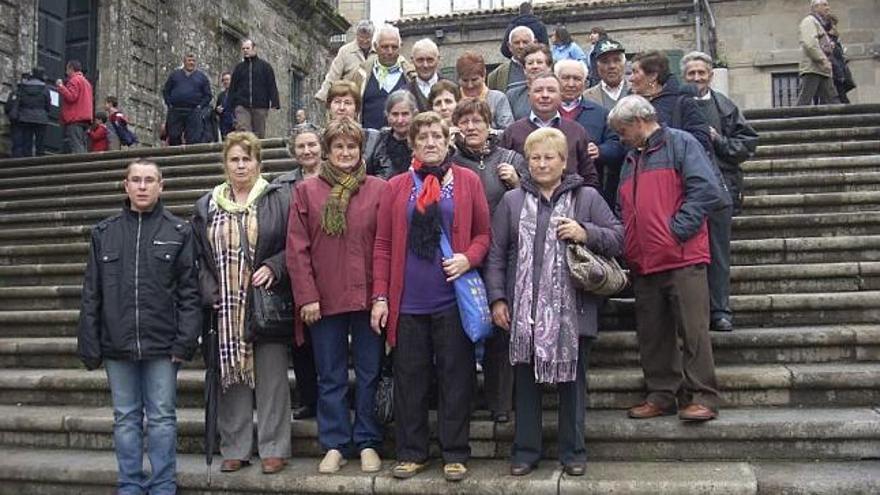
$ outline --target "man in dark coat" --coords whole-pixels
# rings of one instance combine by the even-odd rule
[[[509,59],[513,57],[513,53],[508,43],[510,32],[515,28],[519,26],[525,26],[530,28],[534,35],[534,41],[550,46],[549,37],[547,30],[544,24],[538,17],[534,15],[531,2],[526,1],[521,3],[518,10],[519,14],[508,24],[502,41],[500,50],[503,56]]]
[[[214,110],[217,115],[218,125],[221,139],[225,139],[226,135],[234,129],[234,116],[233,109],[229,105],[229,89],[232,76],[230,72],[226,71],[221,74],[220,79],[222,90],[218,95],[215,103]]]
[[[44,81],[44,68],[35,66],[30,74],[19,83],[16,92],[16,97],[18,101],[18,116],[15,124],[17,133],[16,145],[13,150],[13,157],[44,156],[44,138],[47,125],[49,121],[49,112],[51,108],[51,100],[48,87]]]
[[[159,200],[163,185],[161,172],[155,162],[137,161],[128,166],[123,184],[128,197],[121,212],[98,223],[92,231],[91,244],[83,285],[78,336],[78,355],[88,369],[93,370],[104,364],[110,386],[114,413],[114,443],[118,464],[118,494],[176,494],[176,376],[181,362],[191,359],[196,350],[202,322],[195,240],[190,224],[167,211]],[[151,475],[145,472],[142,466],[145,442],[151,465]],[[146,443],[144,437],[144,417],[146,413]]]
[[[757,145],[758,135],[748,124],[736,105],[724,95],[710,89],[713,73],[711,56],[701,52],[690,52],[681,60],[681,67],[684,79],[697,88],[696,102],[708,122],[713,151],[712,156],[723,177],[733,204],[713,211],[709,216],[710,247],[712,260],[708,270],[711,318],[710,329],[717,331],[733,331],[732,314],[729,304],[730,260],[730,239],[733,214],[742,208],[742,171],[739,165],[752,156]]]
[[[236,130],[252,132],[261,138],[265,138],[265,129],[269,108],[281,109],[274,71],[270,64],[257,56],[256,45],[251,39],[242,42],[243,61],[238,64],[233,71],[231,83],[229,89],[229,100],[234,112]]]
[[[166,129],[170,145],[191,144],[205,142],[203,135],[202,109],[208,108],[212,98],[211,86],[208,77],[196,67],[197,64],[195,54],[189,53],[184,56],[183,66],[171,72],[163,88],[163,98],[168,109],[168,115],[166,121]]]

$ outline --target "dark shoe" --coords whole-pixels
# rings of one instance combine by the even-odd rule
[[[524,476],[528,475],[532,472],[534,468],[532,465],[525,463],[512,463],[510,467],[510,474],[514,476]]]
[[[316,416],[316,408],[313,406],[301,406],[293,409],[292,414],[293,419],[297,420],[301,420],[313,418]]]
[[[679,412],[679,417],[682,421],[705,422],[716,418],[718,414],[717,412],[703,405],[697,404],[691,404]]]
[[[492,413],[492,418],[495,423],[508,423],[510,420],[509,413],[501,411]]]
[[[262,472],[265,474],[273,474],[281,471],[285,467],[286,462],[283,458],[277,457],[268,457],[261,460],[262,466]]]
[[[635,419],[644,419],[662,416],[674,415],[677,409],[673,408],[664,410],[657,405],[648,401],[643,402],[643,403],[633,407],[628,410],[628,417]]]
[[[723,318],[718,318],[720,319],[713,320],[710,325],[710,330],[720,332],[729,332],[733,331],[734,327],[732,323],[729,319]]]
[[[220,472],[235,472],[250,464],[250,462],[246,460],[230,459],[225,459],[221,464]]]
[[[573,462],[568,464],[565,464],[563,469],[566,474],[572,476],[583,476],[586,471],[586,463],[580,462]]]

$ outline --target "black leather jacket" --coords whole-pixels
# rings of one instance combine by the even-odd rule
[[[139,213],[131,210],[127,201],[122,212],[98,223],[92,231],[91,244],[83,286],[78,335],[78,355],[88,369],[96,369],[104,359],[142,360],[173,356],[190,360],[195,352],[202,321],[199,292],[195,242],[191,225],[167,211],[159,202],[151,212]]]

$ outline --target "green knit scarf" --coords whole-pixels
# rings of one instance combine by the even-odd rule
[[[360,164],[352,173],[346,173],[328,163],[322,165],[319,176],[331,185],[331,192],[323,208],[321,221],[322,229],[329,236],[340,236],[344,234],[346,229],[346,213],[350,197],[357,192],[366,175],[365,165],[362,160]]]

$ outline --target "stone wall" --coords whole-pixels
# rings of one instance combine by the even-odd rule
[[[240,61],[240,40],[251,37],[256,43],[259,55],[274,66],[282,109],[270,112],[266,133],[271,136],[287,135],[293,120],[293,105],[303,105],[312,117],[324,114],[311,97],[317,91],[333,55],[330,51],[330,36],[345,32],[349,25],[325,0],[222,0],[207,2],[200,0],[98,0],[97,5],[98,20],[96,106],[100,110],[107,95],[116,95],[144,146],[156,145],[165,113],[161,90],[169,73],[182,64],[183,53],[192,51],[197,54],[200,69],[208,74],[216,94],[219,90],[219,75]],[[36,59],[37,0],[0,0],[0,100],[4,101],[19,73],[28,71]],[[301,78],[299,102],[292,102],[292,79]],[[0,139],[6,145],[9,139]]]
[[[808,0],[722,0],[710,2],[717,18],[718,58],[730,65],[729,94],[744,108],[770,107],[772,103],[772,73],[796,71],[800,52],[796,27],[809,8]],[[535,10],[549,28],[557,23],[564,23],[578,43],[585,49],[590,28],[597,25],[605,27],[611,37],[623,43],[629,55],[648,49],[674,50],[683,53],[696,49],[697,44],[692,1],[639,1],[614,0],[599,2],[561,2],[537,5]],[[420,38],[429,37],[441,45],[441,66],[452,71],[457,58],[464,50],[480,50],[489,65],[504,61],[498,49],[506,26],[515,14],[512,9],[397,21],[404,39],[403,53],[409,57],[412,44]],[[832,8],[840,18],[841,38],[847,47],[850,63],[858,88],[849,94],[852,101],[861,103],[880,102],[880,28],[880,0],[849,0],[845,3],[832,1]],[[438,30],[442,30],[443,37],[436,37]]]

